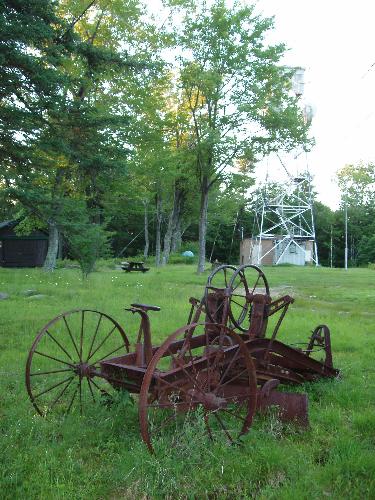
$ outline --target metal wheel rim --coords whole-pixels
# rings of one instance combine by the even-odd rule
[[[212,282],[214,277],[218,274],[222,272],[224,272],[224,276],[226,276],[226,270],[229,269],[233,271],[235,271],[238,269],[234,266],[225,264],[218,267],[209,275],[205,289],[204,294],[202,301],[205,305],[206,313],[208,318],[211,322],[215,323],[215,319],[211,314],[208,307],[208,296],[210,288],[210,286]],[[227,288],[229,286],[231,279],[229,279],[227,284]]]
[[[265,292],[269,296],[269,286],[268,281],[265,275],[261,269],[257,266],[250,264],[246,264],[239,267],[233,275],[229,285],[231,289],[231,297],[229,301],[229,316],[234,326],[238,329],[243,332],[247,332],[249,330],[241,325],[245,319],[250,312],[249,304],[247,301],[240,314],[241,315],[236,318],[232,310],[231,303],[235,301],[232,299],[233,293],[237,287],[234,287],[235,279],[242,273],[244,277],[243,281],[245,289],[247,295],[250,291],[250,288],[247,282],[246,276],[244,271],[249,268],[254,269],[258,273],[258,277],[252,290],[252,294],[257,287],[258,281],[259,281],[261,278],[264,284]],[[265,327],[267,323],[266,320],[265,323]]]
[[[129,352],[129,342],[125,332],[118,322],[106,314],[96,310],[90,309],[75,309],[60,314],[47,323],[38,333],[32,345],[27,359],[25,375],[26,388],[31,401],[36,411],[42,416],[46,416],[51,411],[42,411],[36,399],[44,394],[34,394],[33,388],[32,377],[44,374],[39,372],[32,373],[33,360],[35,354],[43,355],[36,350],[42,340],[47,335],[51,336],[48,331],[60,321],[64,321],[65,325],[67,324],[66,319],[76,314],[80,314],[84,321],[85,313],[92,313],[100,317],[99,323],[103,317],[113,325],[113,332],[118,332],[122,339],[122,343],[118,351],[124,347],[124,354]],[[63,382],[58,384],[55,388],[60,387],[67,392],[71,383],[72,385],[75,377],[79,377],[81,384],[83,376],[76,373],[76,365],[70,361],[58,359],[51,357],[52,360],[61,365],[66,365],[67,369],[56,370],[56,374],[59,371],[68,373],[68,366],[69,368],[71,381],[66,381],[67,388]],[[98,350],[96,349],[91,353],[91,349],[94,345],[98,331],[96,331],[88,355],[88,362]],[[91,383],[87,382],[90,388],[91,394],[101,388],[91,379]],[[97,364],[102,360],[107,359],[111,353],[109,355],[87,364],[88,370]],[[71,342],[77,352],[77,357],[79,354],[78,345]],[[78,394],[74,393],[73,404]],[[80,413],[82,413],[82,402],[80,402]],[[52,408],[58,401],[58,399],[52,403]],[[44,353],[44,357],[50,357],[48,354]],[[99,350],[104,344],[99,344]],[[71,406],[69,406],[67,413],[71,410]],[[64,350],[64,346],[60,346],[62,351]],[[61,339],[56,339],[58,344]],[[84,354],[81,351],[81,359]],[[84,322],[82,324],[82,330],[84,327]],[[98,347],[96,343],[95,349]],[[52,370],[50,374],[54,374]],[[80,358],[81,365],[83,364]]]
[[[218,328],[228,336],[234,339],[238,345],[238,350],[244,358],[245,366],[244,373],[247,373],[249,380],[249,396],[245,402],[246,417],[242,419],[242,427],[235,439],[247,433],[251,425],[256,406],[256,394],[257,380],[255,367],[246,345],[240,337],[234,332],[224,325],[195,323],[191,325],[187,325],[177,330],[169,336],[154,355],[150,363],[144,376],[139,399],[139,418],[141,434],[143,440],[151,453],[154,453],[154,448],[152,442],[152,434],[149,430],[148,411],[148,406],[150,391],[150,387],[154,373],[157,372],[157,365],[172,343],[174,341],[189,328],[195,329],[198,326],[208,326]],[[223,379],[215,390],[217,391],[218,387],[227,384],[228,380],[224,382],[225,377],[229,377],[230,371],[223,374]],[[205,421],[208,432],[208,436],[212,437],[212,433],[210,432],[208,423]],[[211,414],[216,416],[216,411]]]

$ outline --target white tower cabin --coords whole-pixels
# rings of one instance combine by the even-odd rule
[[[240,250],[241,264],[248,263],[259,265],[275,265],[288,263],[298,265],[313,264],[318,265],[318,259],[313,210],[313,204],[311,184],[311,177],[306,164],[304,169],[300,168],[296,169],[293,174],[289,171],[279,157],[284,170],[284,180],[281,188],[279,182],[277,192],[269,181],[268,177],[255,211],[255,232],[251,238],[242,241]],[[297,67],[293,84],[293,88],[297,96],[301,96],[303,89],[303,69]],[[312,107],[305,104],[304,111],[306,123],[312,120]]]

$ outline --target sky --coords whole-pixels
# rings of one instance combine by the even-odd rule
[[[347,163],[375,162],[375,34],[373,25],[375,17],[375,2],[371,0],[359,0],[355,2],[347,0],[257,0],[257,11],[267,17],[274,16],[275,28],[270,38],[272,42],[285,42],[289,50],[283,61],[286,65],[305,67],[305,89],[303,99],[313,106],[315,114],[312,122],[311,133],[317,143],[310,153],[294,160],[292,155],[282,156],[283,161],[292,172],[306,163],[314,179],[313,183],[318,194],[317,199],[334,209],[339,205],[339,191],[334,181],[335,172]],[[259,167],[260,179],[267,169],[270,178],[280,179],[282,168],[277,158],[270,158]]]

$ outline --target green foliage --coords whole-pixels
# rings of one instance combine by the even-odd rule
[[[361,239],[358,248],[358,263],[364,265],[371,263],[375,263],[375,235],[369,236],[364,235]]]
[[[109,256],[110,252],[108,240],[109,236],[105,231],[103,227],[94,223],[87,223],[84,227],[82,224],[69,231],[66,237],[69,244],[70,251],[73,258],[77,260],[80,266],[83,277],[86,278],[94,269],[97,259],[101,257],[103,258]]]
[[[344,226],[345,210],[347,211],[348,223],[349,261],[351,265],[366,265],[370,262],[374,262],[374,254],[372,246],[374,242],[373,238],[375,234],[375,166],[372,164],[365,164],[361,163],[357,165],[347,165],[338,171],[337,176],[337,180],[342,193],[341,206],[341,211],[340,213],[342,233],[344,232]]]

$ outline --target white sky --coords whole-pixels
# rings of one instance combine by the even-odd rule
[[[314,107],[315,113],[311,130],[317,144],[307,158],[310,171],[314,176],[314,185],[322,202],[334,208],[339,204],[339,193],[334,181],[335,172],[346,163],[356,163],[360,161],[375,161],[375,66],[370,69],[371,65],[375,63],[375,2],[371,0],[276,0],[257,0],[257,10],[265,16],[275,16],[275,29],[271,40],[285,42],[290,49],[283,63],[293,66],[306,67],[304,99]],[[279,162],[270,158],[267,163],[270,176],[280,170]],[[292,156],[288,158],[284,156],[286,163],[293,166]]]

